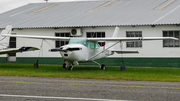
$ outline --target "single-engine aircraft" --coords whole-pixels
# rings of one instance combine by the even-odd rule
[[[77,65],[81,62],[93,62],[99,65],[101,70],[105,70],[105,65],[103,64],[101,65],[95,61],[95,60],[107,57],[108,56],[113,55],[115,52],[120,54],[129,53],[138,53],[138,51],[132,51],[118,50],[114,48],[115,45],[123,41],[130,41],[149,40],[178,40],[177,38],[171,37],[118,37],[119,31],[119,27],[116,26],[115,30],[112,37],[100,38],[77,38],[63,37],[45,36],[24,35],[11,35],[3,33],[2,36],[13,37],[26,38],[30,38],[48,40],[54,40],[69,41],[69,44],[67,45],[62,46],[59,48],[54,49],[50,49],[51,52],[59,51],[61,55],[64,60],[63,68],[67,68],[69,65],[69,70],[73,70],[73,65]],[[101,41],[105,41],[109,42],[104,47],[100,47],[98,44],[98,42],[103,42]]]
[[[13,53],[20,52],[30,51],[39,50],[38,48],[34,47],[26,47],[24,46],[20,48],[9,48],[9,43],[10,37],[2,36],[4,34],[11,34],[12,27],[13,26],[9,25],[3,30],[2,31],[0,37],[0,55],[3,54]]]

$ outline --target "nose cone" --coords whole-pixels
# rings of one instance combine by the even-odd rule
[[[62,47],[61,46],[62,50],[61,49],[60,53],[64,60],[73,62],[74,61],[81,61],[82,58],[83,60],[82,53],[83,45],[77,44],[68,44],[70,45],[66,45]]]
[[[73,52],[67,51],[61,51],[60,53],[63,58],[64,59],[68,61],[75,61],[76,60],[76,56],[73,55]]]

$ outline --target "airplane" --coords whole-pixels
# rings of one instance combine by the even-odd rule
[[[25,47],[25,46],[18,48],[9,48],[9,43],[10,37],[2,36],[4,34],[11,34],[12,26],[8,25],[4,30],[2,30],[0,37],[0,55],[3,54],[15,53],[20,52],[30,51],[39,50],[38,48],[34,47]]]
[[[61,37],[47,36],[43,36],[25,35],[18,35],[2,34],[2,36],[12,37],[25,38],[29,38],[47,40],[54,40],[69,41],[69,44],[59,47],[61,48],[50,49],[51,52],[60,52],[61,55],[64,60],[63,68],[67,69],[69,65],[69,70],[73,71],[73,65],[79,65],[79,63],[86,62],[93,62],[100,66],[101,71],[102,70],[105,70],[105,65],[103,64],[101,65],[94,60],[97,60],[112,55],[115,53],[121,54],[128,53],[138,53],[138,51],[134,51],[130,50],[126,51],[127,50],[119,50],[115,49],[115,45],[122,42],[123,41],[127,41],[152,40],[179,40],[179,39],[172,37],[118,37],[119,32],[119,28],[120,27],[116,26],[112,37],[100,38],[86,38],[68,37]],[[108,42],[104,47],[100,47],[98,43],[103,41],[104,43],[104,41]]]

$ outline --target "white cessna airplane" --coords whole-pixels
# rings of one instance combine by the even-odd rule
[[[69,70],[71,70],[73,69],[73,65],[77,65],[81,62],[94,62],[99,65],[102,70],[105,70],[105,64],[101,65],[98,63],[94,61],[114,54],[115,52],[120,54],[125,53],[138,53],[138,51],[124,51],[115,49],[114,46],[120,42],[125,41],[130,41],[149,40],[170,40],[170,39],[174,40],[178,40],[177,38],[171,37],[117,37],[119,33],[119,27],[116,27],[112,37],[102,38],[77,38],[63,37],[45,36],[24,35],[16,35],[2,34],[2,36],[12,37],[29,38],[39,39],[48,40],[54,40],[69,41],[69,45],[65,45],[57,49],[58,48],[49,50],[53,52],[55,51],[59,51],[61,55],[64,60],[63,68],[67,68],[68,64],[69,66]],[[106,47],[100,47],[97,43],[101,41],[105,41],[109,42],[104,46]]]
[[[3,54],[13,53],[20,52],[29,51],[40,50],[38,48],[32,47],[26,47],[24,46],[20,48],[9,48],[9,41],[10,37],[2,36],[4,34],[11,34],[12,26],[8,25],[4,30],[2,30],[0,37],[0,55]]]

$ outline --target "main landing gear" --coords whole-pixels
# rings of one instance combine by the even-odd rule
[[[102,64],[100,69],[103,70],[105,70],[106,69],[104,64]]]
[[[94,61],[91,62],[93,62],[100,66],[100,70],[106,70],[105,65],[104,64],[100,65],[98,62]]]

